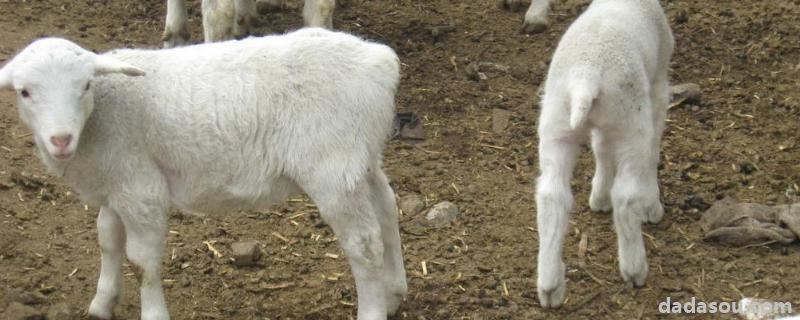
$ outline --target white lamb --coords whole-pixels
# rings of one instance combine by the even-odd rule
[[[395,197],[381,166],[382,150],[392,129],[395,93],[399,82],[399,60],[391,48],[344,34],[317,29],[307,29],[284,35],[200,45],[166,50],[121,50],[98,55],[60,38],[37,39],[0,70],[0,88],[15,88],[20,118],[32,131],[41,159],[53,173],[63,177],[89,204],[101,207],[97,223],[102,262],[97,291],[89,309],[90,315],[109,320],[120,293],[123,251],[131,262],[142,269],[141,293],[142,319],[169,319],[160,278],[160,268],[167,230],[167,210],[172,205],[189,212],[215,213],[264,208],[294,192],[305,191],[318,206],[323,219],[332,227],[351,263],[358,297],[358,320],[383,319],[396,310],[407,290],[398,227]]]
[[[544,31],[547,27],[549,23],[548,15],[550,10],[550,5],[553,0],[532,0],[525,14],[522,27],[522,31],[528,33],[535,33]],[[522,4],[522,0],[500,0],[501,5],[513,11],[517,11]]]
[[[567,230],[568,214],[574,204],[570,183],[581,144],[590,136],[596,164],[589,205],[592,211],[612,211],[618,242],[619,266],[623,279],[637,286],[644,285],[648,270],[640,223],[644,221],[657,223],[663,216],[657,179],[657,166],[668,101],[668,67],[674,44],[667,20],[657,0],[595,0],[583,14],[569,27],[555,51],[546,81],[538,130],[541,175],[538,179],[536,194],[539,241],[538,270],[538,296],[543,307],[559,307],[565,299],[565,266],[562,260],[563,243]]]
[[[213,42],[222,41],[245,37],[251,33],[252,21],[256,15],[256,0],[202,0],[203,29],[205,42]],[[187,12],[184,0],[168,0],[165,30],[163,35],[164,47],[169,48],[189,44],[189,33],[187,27]],[[306,26],[333,29],[332,19],[335,6],[335,0],[305,0],[303,14]]]

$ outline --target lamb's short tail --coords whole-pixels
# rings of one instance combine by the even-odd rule
[[[573,130],[579,128],[585,125],[590,111],[599,94],[600,78],[585,74],[581,74],[573,78],[570,84],[570,126]]]

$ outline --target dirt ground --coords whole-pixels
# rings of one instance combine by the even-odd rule
[[[737,301],[744,296],[791,302],[800,309],[799,245],[728,247],[704,241],[697,221],[708,205],[723,197],[768,204],[791,203],[800,183],[800,30],[798,1],[720,1],[686,0],[662,1],[677,41],[671,76],[673,83],[694,82],[703,88],[702,103],[672,108],[664,140],[660,183],[667,213],[662,224],[644,227],[651,273],[644,289],[627,289],[617,271],[615,236],[609,215],[589,213],[587,199],[593,166],[588,151],[582,158],[573,183],[577,203],[566,244],[568,299],[564,308],[552,311],[540,309],[535,292],[535,259],[537,250],[533,183],[537,170],[537,89],[544,78],[548,61],[561,34],[588,2],[570,0],[554,3],[551,28],[539,35],[519,34],[522,14],[499,10],[493,1],[415,0],[350,1],[335,12],[335,27],[391,45],[403,61],[403,77],[397,100],[399,110],[416,112],[425,119],[426,141],[416,144],[393,140],[386,150],[386,169],[400,198],[416,193],[425,197],[427,207],[445,199],[458,205],[462,213],[450,227],[432,228],[422,223],[424,213],[403,215],[400,220],[410,292],[395,319],[575,319],[684,318],[684,315],[658,316],[658,303],[671,296],[672,300]],[[169,309],[174,319],[353,319],[356,312],[354,283],[342,251],[312,205],[301,198],[268,212],[247,212],[216,218],[202,218],[172,214],[163,272]],[[34,154],[31,133],[19,121],[11,91],[0,93],[0,288],[9,298],[0,301],[0,315],[18,290],[38,297],[32,306],[40,311],[63,302],[84,313],[94,293],[100,263],[95,226],[97,208],[87,208],[57,179],[48,175]],[[159,47],[165,10],[163,1],[79,0],[0,0],[0,63],[32,40],[43,35],[64,36],[98,52],[118,47]],[[260,33],[284,32],[301,27],[300,0],[285,10],[261,15]],[[256,267],[239,268],[230,264],[230,243],[242,240],[259,240],[265,253]],[[132,268],[126,265],[125,298],[116,311],[119,319],[139,318],[138,286]],[[486,71],[488,79],[475,81],[465,77],[465,67],[472,62],[491,62],[510,67]],[[492,131],[492,109],[508,109],[512,115],[507,129]],[[200,39],[199,1],[190,1],[190,26],[194,41]],[[584,233],[589,244],[585,257],[578,256],[578,243]],[[224,255],[217,259],[204,241]]]

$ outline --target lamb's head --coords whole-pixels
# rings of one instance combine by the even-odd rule
[[[95,54],[67,40],[55,38],[43,38],[32,43],[24,49],[0,70],[0,89],[13,88],[17,94],[17,106],[21,120],[32,130],[37,146],[55,160],[64,161],[71,159],[78,145],[82,130],[94,107],[92,81],[95,76],[118,73],[130,76],[144,76],[144,71],[136,67],[110,57]]]

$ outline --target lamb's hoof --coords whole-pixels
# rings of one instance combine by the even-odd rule
[[[661,203],[656,204],[653,208],[647,212],[646,221],[651,224],[657,224],[662,220],[664,213],[664,209]]]
[[[531,22],[525,21],[522,26],[520,31],[522,32],[520,33],[531,34],[535,34],[544,32],[548,27],[548,24],[545,22],[535,21],[537,22]]]
[[[603,212],[607,213],[612,211],[612,204],[609,197],[607,196],[604,197],[596,196],[594,192],[590,196],[589,206],[591,211],[596,212]]]
[[[113,318],[113,314],[110,312],[102,312],[98,310],[94,310],[90,307],[89,311],[87,313],[89,319],[94,320],[109,320]]]
[[[623,280],[627,283],[636,288],[640,288],[645,285],[648,272],[647,267],[641,269],[643,270],[628,271],[622,270],[621,273]]]
[[[556,287],[547,289],[537,288],[538,292],[539,302],[543,308],[556,308],[560,307],[563,303],[565,299],[566,291],[566,286],[564,281],[561,281]]]
[[[163,42],[163,48],[167,49],[172,48],[188,45],[190,36],[188,31],[184,31],[176,33],[168,31],[165,31],[162,35],[161,39]]]

